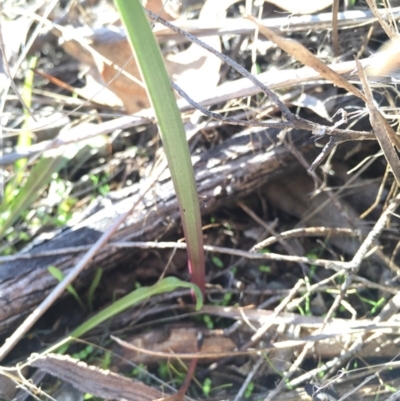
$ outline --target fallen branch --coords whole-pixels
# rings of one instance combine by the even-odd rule
[[[299,166],[289,151],[283,145],[274,145],[273,141],[277,141],[277,130],[268,130],[252,129],[237,135],[198,157],[194,162],[195,174],[200,198],[202,214],[209,214],[222,205],[235,202],[239,198],[249,194],[270,180],[289,173]],[[46,271],[49,265],[54,265],[67,274],[75,264],[80,255],[75,253],[7,262],[2,265],[0,272],[0,334],[5,334],[38,305],[49,293],[57,283],[56,279]],[[126,220],[124,225],[113,238],[113,241],[155,240],[175,228],[179,219],[178,208],[170,177],[155,185],[154,190],[149,192],[139,204],[135,213]],[[33,247],[29,252],[36,253],[76,246],[91,245],[97,241],[118,215],[125,213],[138,199],[143,182],[109,195],[109,199],[99,211],[76,226],[66,230],[47,242]],[[89,281],[91,273],[90,266],[102,266],[104,270],[113,268],[123,261],[132,257],[132,251],[105,247],[96,256],[88,268],[83,271],[73,285],[78,288]],[[314,146],[301,131],[293,131],[292,134],[299,151],[306,155],[316,151]]]

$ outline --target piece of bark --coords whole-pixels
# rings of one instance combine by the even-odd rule
[[[83,392],[107,399],[116,399],[130,401],[151,401],[163,397],[163,392],[148,386],[141,382],[136,380],[135,381],[115,373],[92,366],[71,357],[53,354],[42,356],[35,354],[30,359],[30,365],[41,369],[53,376],[73,385],[74,387]]]
[[[269,181],[288,174],[300,167],[292,154],[282,145],[274,145],[271,140],[277,143],[277,130],[251,129],[238,134],[216,147],[193,158],[202,215],[214,212],[218,207],[236,202],[238,198],[248,195]],[[58,281],[47,270],[48,266],[55,265],[66,274],[73,266],[79,258],[79,253],[70,255],[61,255],[57,257],[40,257],[4,263],[0,270],[0,335],[6,334],[41,302]],[[169,177],[155,185],[155,189],[147,194],[113,239],[118,240],[155,240],[175,228],[179,220],[178,206],[172,182]],[[50,240],[33,248],[30,253],[35,253],[83,245],[91,245],[96,241],[120,213],[124,213],[139,198],[139,190],[144,185],[142,181],[132,186],[111,194],[109,204],[78,225],[64,231]],[[91,265],[108,269],[113,268],[132,254],[132,250],[122,250],[105,247],[103,251],[96,256]],[[309,134],[294,129],[291,134],[298,151],[304,154],[311,153],[310,160],[317,151],[313,143],[309,141]],[[91,271],[89,266],[73,284],[77,288],[88,283]]]

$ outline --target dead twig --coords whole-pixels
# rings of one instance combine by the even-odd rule
[[[280,234],[272,236],[258,243],[252,247],[251,251],[257,252],[264,248],[268,247],[275,243],[281,239],[287,239],[299,237],[333,236],[331,235],[359,236],[360,233],[351,229],[347,228],[331,227],[306,227],[302,228],[298,228],[280,233]]]
[[[341,366],[364,346],[369,343],[375,340],[379,334],[369,336],[367,339],[365,334],[361,334],[358,340],[356,340],[348,350],[343,352],[342,354],[321,366],[308,372],[293,380],[289,384],[289,386],[296,386],[318,375],[319,372],[331,371],[337,369]],[[381,232],[391,214],[393,214],[400,203],[400,194],[389,204],[389,206],[383,213],[361,246],[351,262],[347,264],[355,272],[357,271],[365,255],[376,238]],[[386,321],[398,311],[400,307],[400,293],[397,293],[385,306],[378,316],[374,320],[374,322],[379,322]],[[352,281],[351,276],[350,275],[341,288],[342,292],[347,290]],[[341,297],[340,294],[337,298]]]
[[[185,37],[192,42],[200,46],[208,51],[236,70],[240,74],[248,79],[261,89],[277,108],[278,107],[287,121],[292,122],[296,121],[300,123],[300,119],[292,113],[290,111],[287,106],[282,103],[277,95],[266,86],[249,72],[239,64],[234,61],[230,58],[219,52],[207,44],[192,35],[177,27],[148,10],[144,10],[151,19],[160,23]],[[308,126],[310,124],[304,123]]]
[[[394,29],[389,26],[382,16],[382,13],[378,11],[375,1],[371,0],[366,0],[366,1],[372,12],[389,38],[394,38],[397,34],[394,30]],[[386,9],[386,15],[388,15],[390,11]]]
[[[359,76],[361,80],[365,94],[365,101],[369,112],[370,120],[372,127],[386,159],[394,175],[398,185],[400,185],[400,160],[395,150],[400,151],[400,141],[398,137],[386,120],[375,106],[372,94],[364,71],[360,63],[356,60]]]
[[[251,16],[246,16],[250,21],[254,22],[259,29],[261,33],[271,41],[279,46],[283,50],[305,65],[313,68],[321,74],[321,76],[338,86],[345,89],[349,92],[361,99],[365,100],[365,96],[353,85],[340,75],[331,69],[301,44],[293,40],[290,40],[277,35],[263,25],[255,18]]]
[[[339,0],[333,0],[332,7],[332,42],[334,50],[334,53],[335,57],[339,57],[339,43],[338,24],[339,4]]]

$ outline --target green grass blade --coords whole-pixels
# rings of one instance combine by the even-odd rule
[[[128,308],[137,304],[155,295],[170,292],[180,287],[192,289],[196,296],[196,310],[199,310],[202,306],[203,299],[202,294],[198,287],[195,285],[182,281],[175,277],[168,277],[161,280],[152,286],[148,287],[142,287],[135,290],[116,301],[89,319],[70,333],[70,337],[80,337],[106,320],[111,318],[122,312]],[[63,353],[66,352],[69,344],[61,346],[59,352]]]
[[[12,226],[21,215],[25,211],[35,202],[50,182],[53,174],[58,172],[65,166],[67,162],[73,158],[77,150],[77,146],[70,146],[68,150],[62,149],[47,152],[46,156],[40,159],[38,163],[34,167],[30,173],[28,178],[21,189],[18,192],[9,204],[5,203],[1,204],[0,212],[2,215],[2,221],[0,229],[0,238],[4,236],[5,232]]]
[[[27,108],[23,108],[24,114],[24,120],[19,137],[18,135],[17,147],[28,148],[32,143],[32,134],[30,130],[31,123],[33,119],[29,111],[32,105],[32,93],[34,78],[34,67],[36,69],[37,57],[31,57],[29,60],[28,70],[25,75],[24,84],[22,90],[21,97]],[[24,170],[28,160],[24,158],[17,161],[14,166],[15,170],[15,177],[6,185],[3,202],[7,205],[11,202],[15,190],[22,181],[23,180]]]
[[[55,266],[49,266],[48,269],[49,273],[54,277],[60,282],[65,278],[65,277],[62,271]],[[73,296],[84,312],[86,308],[78,294],[73,286],[71,284],[66,287],[66,288],[69,293]]]
[[[139,0],[115,0],[129,39],[151,103],[156,115],[160,133],[176,193],[179,205],[183,228],[187,244],[189,270],[192,276],[192,282],[199,286],[203,294],[205,287],[205,276],[203,240],[200,209],[193,168],[190,157],[190,153],[181,117],[161,53],[141,4]]]
[[[93,312],[93,304],[94,296],[95,292],[98,287],[102,277],[103,272],[103,268],[97,268],[96,271],[95,275],[90,285],[87,298],[88,300],[89,310]]]
[[[32,57],[29,59],[28,70],[25,75],[24,87],[23,85],[21,96],[27,107],[30,109],[32,105],[32,94],[34,79],[34,70],[36,67],[37,61],[37,57]],[[29,147],[32,143],[30,130],[29,130],[32,118],[28,111],[24,108],[24,121],[21,132],[18,138],[17,147]],[[24,167],[26,163],[26,159],[19,159],[15,165],[18,170]]]

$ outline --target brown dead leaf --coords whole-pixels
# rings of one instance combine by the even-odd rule
[[[104,83],[108,83],[107,87],[121,99],[128,113],[134,113],[141,109],[150,107],[150,103],[148,99],[147,93],[144,87],[140,82],[140,74],[135,60],[133,57],[129,42],[125,39],[113,41],[109,42],[101,39],[94,42],[91,45],[95,51],[105,58],[111,61],[112,64],[105,62],[103,58],[97,56],[96,53],[93,53],[93,59]],[[121,68],[136,79],[136,82],[127,76],[120,73]]]
[[[85,89],[85,95],[90,97],[96,94],[94,100],[113,107],[117,103],[113,97],[109,96],[110,92],[115,94],[122,102],[128,113],[134,113],[144,108],[150,107],[150,103],[144,86],[141,82],[140,74],[135,61],[128,41],[124,32],[118,27],[111,26],[92,31],[88,34],[86,29],[72,28],[71,37],[64,37],[63,48],[71,55],[90,67],[96,68],[98,72],[92,70],[88,71],[91,76],[89,83]],[[175,20],[179,15],[179,9],[177,1],[168,1],[164,8],[163,0],[146,0],[143,5],[167,20]],[[96,84],[97,81],[104,89],[100,95],[96,93],[100,90]],[[107,100],[111,98],[111,103]]]
[[[332,5],[333,0],[264,0],[267,2],[275,5],[280,8],[285,10],[293,14],[311,14],[318,11],[322,10]]]
[[[94,30],[88,35],[83,30],[75,29],[71,38],[65,38],[63,46],[67,52],[84,63],[92,67],[96,67],[99,73],[101,83],[118,96],[122,101],[127,112],[133,113],[150,106],[146,91],[141,81],[139,71],[133,57],[129,43],[123,31],[119,28],[110,27]],[[171,78],[186,91],[196,97],[205,95],[217,86],[221,61],[199,46],[192,44],[188,49],[177,54],[167,54],[165,58],[166,67]],[[238,0],[227,0],[216,3],[212,0],[207,0],[200,14],[199,20],[216,21],[221,18],[225,18],[225,11],[228,6]],[[206,37],[202,40],[219,51],[221,51],[220,38],[216,35],[210,37]],[[158,13],[162,8],[161,0],[148,1],[148,8]]]
[[[203,48],[193,43],[188,49],[177,54],[171,54],[166,57],[166,65],[171,77],[176,84],[190,94],[198,98],[208,93],[216,87],[220,78],[219,73],[221,62],[219,58],[215,57]],[[199,21],[217,21],[225,17],[225,11],[229,6],[238,0],[229,0],[219,1],[217,6],[215,0],[208,0],[204,5],[199,16]],[[202,38],[201,40],[218,51],[221,52],[220,38],[216,35]]]
[[[180,16],[181,6],[180,1],[176,0],[170,0],[166,1],[160,0],[144,0],[143,5],[145,7],[149,10],[157,14],[162,18],[170,21],[176,19]]]
[[[164,328],[155,329],[148,333],[136,336],[128,340],[129,344],[134,346],[152,350],[157,352],[189,353],[197,353],[197,337],[199,329],[195,327],[162,327]],[[215,354],[219,352],[229,352],[235,350],[236,344],[230,338],[221,336],[205,336],[202,347],[202,353]],[[142,363],[146,365],[154,364],[159,362],[159,357],[140,352],[136,350],[118,346],[116,352],[124,357],[124,359],[136,361],[134,363]]]
[[[257,25],[261,33],[271,41],[279,46],[280,48],[305,65],[311,67],[321,74],[321,76],[338,86],[345,89],[351,93],[365,101],[366,99],[364,95],[359,90],[340,75],[331,69],[314,55],[300,43],[293,40],[286,39],[276,34],[271,30],[262,25],[257,19],[251,16],[246,17]]]
[[[110,93],[118,96],[128,113],[133,113],[144,107],[149,107],[147,95],[138,78],[139,74],[128,42],[123,32],[117,28],[102,28],[88,33],[86,29],[82,28],[72,28],[64,29],[62,46],[65,51],[85,65],[90,66],[90,70],[87,73],[88,79],[87,85],[84,89],[86,98],[94,96],[95,101],[113,107],[116,103],[112,96],[108,96]],[[120,73],[121,68],[124,68],[124,72]],[[98,88],[104,88],[100,93]],[[108,100],[111,99],[111,105]]]

